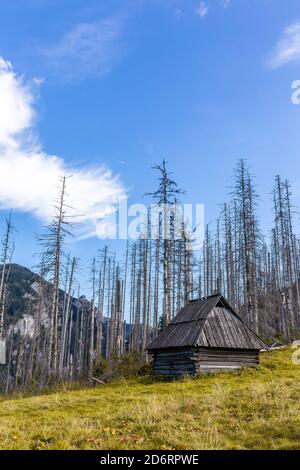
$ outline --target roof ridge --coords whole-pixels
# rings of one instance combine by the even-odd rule
[[[176,322],[173,321],[168,324],[170,324],[175,325],[191,323],[195,323],[200,322],[207,318],[208,314],[206,314],[205,317],[198,319],[200,318],[193,320],[188,320],[184,321]]]
[[[261,349],[263,342],[261,338],[256,334],[236,312],[234,308],[230,305],[222,294],[216,294],[193,304],[188,304],[180,310],[167,327],[159,336],[151,342],[147,349],[161,349],[175,347],[212,347],[230,349]]]
[[[201,302],[205,301],[214,297],[218,297],[218,296],[222,297],[224,296],[220,293],[215,293],[217,294],[213,294],[206,296],[196,299],[193,299],[188,303]]]

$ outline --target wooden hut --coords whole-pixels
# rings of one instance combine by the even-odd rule
[[[186,374],[193,375],[203,372],[237,369],[243,367],[256,367],[259,363],[259,350],[267,348],[264,343],[241,319],[227,302],[222,295],[216,294],[200,300],[193,301],[183,307],[171,322],[148,347],[148,352],[153,356],[153,365],[155,373],[174,377]]]

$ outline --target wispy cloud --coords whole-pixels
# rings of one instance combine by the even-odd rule
[[[300,61],[300,22],[297,22],[290,25],[284,29],[283,33],[274,50],[267,64],[270,68],[274,69],[282,66],[291,62]]]
[[[195,11],[196,15],[197,15],[201,18],[203,18],[207,16],[208,14],[208,7],[206,3],[202,1],[201,1],[199,5],[196,9]]]
[[[71,30],[64,34],[62,38],[55,44],[42,50],[42,55],[47,59],[47,64],[57,71],[58,74],[64,78],[75,79],[80,79],[92,76],[101,76],[107,74],[119,60],[123,52],[123,46],[120,39],[123,31],[124,23],[124,18],[117,16],[91,22],[79,23]]]
[[[97,226],[103,217],[115,212],[118,201],[125,197],[125,190],[118,177],[112,174],[110,170],[103,166],[95,167],[80,167],[70,165],[60,157],[46,153],[39,142],[35,132],[34,126],[36,114],[34,110],[34,84],[26,83],[22,77],[15,74],[11,64],[0,57],[0,172],[1,176],[0,195],[0,209],[12,209],[31,213],[42,221],[49,221],[53,214],[53,202],[56,196],[59,177],[72,175],[67,184],[68,204],[76,208],[78,231],[82,237],[97,235]]]
[[[176,8],[174,12],[176,18],[179,20],[183,18],[184,14],[183,10],[180,8]]]
[[[225,9],[231,8],[232,4],[231,0],[222,0],[221,3],[222,7]]]

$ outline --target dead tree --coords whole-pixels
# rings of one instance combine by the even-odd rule
[[[71,327],[70,323],[72,321],[70,317],[71,311],[71,304],[73,287],[75,279],[75,274],[77,262],[77,258],[73,257],[72,261],[69,279],[67,280],[66,285],[67,286],[65,293],[65,299],[62,318],[61,346],[60,349],[59,374],[61,378],[63,375],[64,367],[66,356],[66,348],[68,345],[67,338],[68,340],[68,326],[69,328],[69,338],[71,335],[70,331]]]
[[[165,160],[163,160],[162,164],[153,168],[159,171],[159,188],[154,192],[146,194],[153,197],[162,211],[162,245],[163,281],[163,327],[167,326],[170,320],[170,281],[171,283],[170,274],[170,213],[178,195],[184,193],[180,188],[179,190],[177,183],[172,179],[171,174],[167,169]]]
[[[66,213],[66,177],[64,176],[61,181],[61,186],[59,196],[54,207],[55,212],[52,221],[48,227],[46,233],[38,238],[40,243],[43,247],[43,251],[45,258],[45,262],[49,276],[49,280],[52,285],[52,290],[50,310],[50,320],[49,337],[47,357],[48,376],[56,376],[58,371],[59,362],[58,357],[59,352],[58,348],[59,316],[59,294],[61,274],[63,251],[66,237],[71,235],[69,228],[70,226],[70,221],[69,217]]]
[[[13,248],[11,244],[11,240],[13,229],[11,211],[7,220],[6,218],[6,229],[5,234],[3,238],[2,243],[1,263],[2,265],[0,281],[0,340],[4,340],[4,324],[5,302],[6,288],[8,279],[7,264],[11,259],[13,251]]]
[[[95,322],[95,306],[96,284],[96,261],[94,257],[93,259],[91,269],[92,294],[92,297],[90,305],[90,309],[89,330],[89,334],[88,357],[88,370],[90,376],[93,370],[94,362],[94,344]]]

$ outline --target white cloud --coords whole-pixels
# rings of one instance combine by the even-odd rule
[[[196,10],[195,13],[201,18],[203,18],[207,16],[208,14],[208,7],[205,2],[201,1],[199,6]]]
[[[31,213],[43,221],[49,221],[53,214],[53,202],[58,193],[59,177],[72,175],[67,181],[68,204],[76,209],[79,236],[95,235],[97,231],[97,225],[103,216],[113,213],[119,200],[125,197],[125,191],[118,177],[114,176],[110,170],[102,166],[95,168],[80,168],[68,164],[60,157],[47,154],[42,148],[34,132],[34,125],[35,113],[33,108],[34,100],[33,88],[20,76],[15,74],[10,63],[0,57],[0,172],[1,176],[0,195],[0,209],[13,209]]]
[[[120,17],[113,17],[92,22],[80,23],[67,33],[54,45],[41,51],[47,61],[47,65],[58,71],[60,76],[70,79],[78,78],[80,79],[92,76],[102,76],[109,72],[122,55],[123,47],[119,39],[121,35],[123,27],[123,19]]]
[[[276,46],[269,61],[268,62],[268,66],[273,69],[277,68],[291,62],[300,61],[300,22],[296,22],[285,28],[283,32],[282,36]]]
[[[32,107],[32,96],[29,90],[23,82],[21,78],[17,79],[12,71],[11,63],[0,57],[0,144],[12,147],[16,147],[17,143],[14,136],[22,131],[27,127],[31,127],[33,121],[34,115]]]

